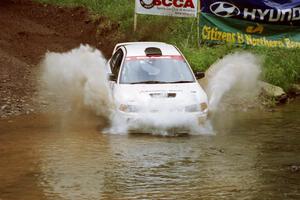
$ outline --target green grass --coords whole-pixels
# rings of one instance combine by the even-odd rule
[[[287,91],[290,89],[291,85],[295,83],[299,83],[300,79],[300,62],[299,49],[274,48],[258,47],[246,47],[244,48],[227,45],[217,45],[219,46],[210,47],[204,46],[200,48],[184,48],[183,51],[190,63],[194,70],[205,70],[212,64],[217,60],[221,58],[230,53],[238,51],[248,51],[263,58],[263,62],[261,79],[270,83],[281,87]]]
[[[274,48],[258,47],[236,47],[228,45],[220,45],[209,47],[203,44],[199,49],[197,45],[197,23],[195,19],[189,18],[176,18],[155,16],[143,15],[139,15],[138,20],[138,29],[137,33],[133,34],[134,0],[35,0],[41,2],[55,4],[63,6],[85,6],[90,10],[92,15],[107,16],[112,20],[120,24],[120,30],[127,36],[128,40],[143,40],[164,41],[174,44],[180,48],[187,58],[194,70],[205,70],[218,59],[232,52],[243,50],[249,51],[264,58],[262,73],[262,79],[270,83],[281,87],[288,90],[292,84],[300,81],[300,57],[297,49]]]
[[[292,84],[300,82],[300,64],[299,49],[274,48],[257,47],[255,48],[247,48],[252,52],[256,54],[261,55],[264,57],[263,71],[262,75],[263,79],[267,81],[272,84],[279,86],[286,90],[289,90]]]

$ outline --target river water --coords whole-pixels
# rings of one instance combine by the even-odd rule
[[[100,118],[84,116],[66,121],[61,121],[57,115],[29,115],[0,121],[0,200],[73,199],[77,200],[112,199],[300,199],[300,100],[291,104],[277,108],[275,112],[252,111],[242,112],[218,113],[212,119],[215,134],[194,136],[166,137],[143,134],[116,135],[102,133],[102,129],[106,123]]]

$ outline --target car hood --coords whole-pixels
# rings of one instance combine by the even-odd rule
[[[179,84],[127,84],[123,84],[115,85],[113,90],[114,98],[117,104],[140,105],[148,106],[155,105],[162,107],[167,106],[186,105],[199,104],[204,102],[207,103],[207,96],[206,94],[198,83],[181,83]]]

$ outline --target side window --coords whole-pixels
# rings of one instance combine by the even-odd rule
[[[117,51],[112,57],[110,63],[111,70],[113,70],[113,67],[119,54],[118,53]]]
[[[116,76],[118,76],[120,68],[124,55],[123,51],[120,48],[113,56],[110,63],[112,71],[112,73]]]

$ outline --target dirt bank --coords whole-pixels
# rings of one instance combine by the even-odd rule
[[[53,51],[60,52],[69,50],[78,46],[82,43],[91,45],[101,50],[108,57],[115,43],[122,39],[118,32],[118,25],[110,22],[109,20],[103,17],[92,17],[85,8],[80,7],[72,8],[65,8],[33,2],[29,0],[1,0],[0,3],[0,97],[0,117],[5,117],[27,113],[35,112],[36,107],[34,98],[37,94],[37,81],[38,65],[46,51]]]

